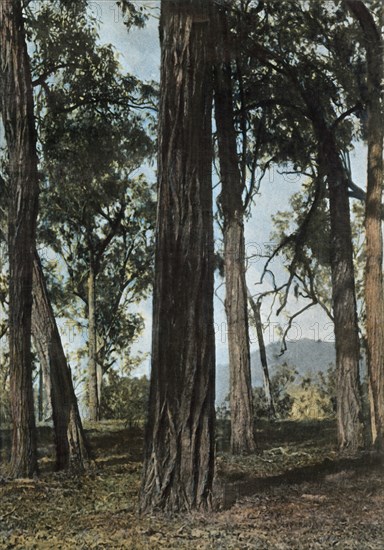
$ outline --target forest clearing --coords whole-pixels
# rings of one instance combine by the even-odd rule
[[[365,453],[352,458],[340,455],[336,449],[336,434],[334,420],[321,421],[264,423],[257,431],[263,453],[245,457],[234,457],[227,453],[218,453],[215,510],[209,513],[185,513],[169,518],[159,515],[140,516],[137,511],[142,465],[143,432],[138,428],[126,428],[122,422],[103,422],[96,426],[86,426],[95,455],[95,462],[86,474],[72,478],[63,473],[53,473],[54,449],[50,444],[49,428],[39,429],[41,473],[39,479],[0,481],[1,512],[0,519],[0,548],[37,549],[155,549],[159,548],[182,549],[245,549],[270,550],[332,548],[361,550],[382,549],[384,534],[383,506],[384,496],[383,464],[377,456]]]
[[[384,73],[384,4],[379,0],[56,0],[4,0],[0,4],[0,544],[5,548],[186,548],[239,549],[384,548],[384,279],[383,275]]]

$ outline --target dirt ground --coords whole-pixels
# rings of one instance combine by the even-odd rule
[[[225,441],[217,457],[216,510],[209,514],[181,515],[172,519],[160,516],[140,517],[137,512],[137,496],[140,484],[142,439],[142,430],[127,429],[120,423],[103,423],[98,426],[89,426],[88,431],[96,456],[94,465],[85,475],[72,479],[63,474],[52,472],[53,464],[50,428],[39,428],[41,474],[39,479],[10,481],[0,475],[0,548],[37,549],[155,549],[159,548],[182,549],[330,549],[384,549],[384,494],[383,465],[376,455],[366,453],[356,457],[341,456],[336,452],[334,423],[329,421],[307,423],[281,422],[261,426],[258,435],[262,451],[259,455],[235,458],[225,452]],[[3,459],[7,435],[3,433]]]

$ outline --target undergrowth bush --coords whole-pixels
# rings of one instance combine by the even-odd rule
[[[147,377],[143,376],[139,378],[128,376],[122,376],[112,370],[108,373],[106,385],[103,387],[101,403],[101,414],[102,418],[108,420],[112,419],[119,420],[123,420],[130,426],[139,425],[143,425],[146,419],[149,395],[149,382]]]
[[[277,418],[298,420],[309,419],[321,419],[333,416],[336,409],[336,370],[331,365],[325,373],[321,372],[311,375],[300,375],[296,369],[286,364],[277,367],[277,371],[271,378],[271,392]],[[254,391],[254,406],[256,418],[268,418],[270,414],[264,388],[256,387]]]
[[[294,382],[298,373],[295,368],[284,363],[283,365],[279,366],[277,371],[271,378],[271,394],[277,418],[284,419],[289,417],[293,404],[293,399],[288,390]],[[256,418],[270,418],[270,412],[265,392],[263,387],[256,387],[253,389],[254,409]]]

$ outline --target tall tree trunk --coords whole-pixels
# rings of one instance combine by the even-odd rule
[[[231,451],[235,454],[255,452],[256,446],[253,425],[254,421],[251,376],[247,297],[245,270],[244,213],[242,196],[244,189],[239,167],[234,122],[232,82],[229,46],[230,41],[225,12],[216,11],[216,34],[217,58],[214,83],[215,113],[218,141],[222,189],[220,199],[223,214],[224,252],[224,264],[226,291],[225,306],[228,328],[227,332],[228,342],[230,379],[231,439]]]
[[[373,445],[384,451],[384,319],[383,256],[382,217],[383,151],[384,128],[382,83],[384,76],[383,47],[383,40],[371,14],[363,2],[359,1],[346,1],[349,7],[361,26],[363,33],[366,51],[367,67],[367,107],[368,163],[366,205],[365,216],[366,248],[365,292],[366,312],[366,333],[370,395],[371,421],[371,432]],[[384,8],[382,7],[382,20]]]
[[[91,262],[88,278],[88,392],[89,420],[94,421],[100,420],[100,404],[98,390],[97,354],[97,343],[96,320],[95,287],[95,272]]]
[[[76,471],[83,471],[89,458],[89,449],[83,429],[79,413],[77,401],[73,386],[71,372],[66,359],[57,325],[49,298],[39,258],[35,250],[33,270],[33,297],[32,320],[32,332],[41,365],[48,365],[51,390],[51,396],[52,410],[55,434],[56,454],[56,466],[58,470],[70,468]]]
[[[248,300],[252,310],[258,340],[260,357],[263,375],[263,380],[264,390],[266,398],[269,417],[273,419],[276,415],[275,407],[273,402],[271,390],[271,385],[269,373],[267,357],[263,333],[263,328],[260,311],[261,306],[260,302],[255,302],[251,294],[248,291]]]
[[[384,123],[379,92],[381,79],[368,104],[368,164],[367,193],[365,217],[366,243],[365,297],[366,305],[366,327],[368,354],[369,381],[371,388],[372,399],[371,408],[371,422],[372,440],[375,446],[384,451],[384,295],[382,267],[383,259],[383,245],[381,215],[382,187],[383,183],[383,133]],[[382,48],[377,52],[381,58]]]
[[[161,7],[161,92],[159,126],[158,187],[152,354],[149,416],[146,433],[144,472],[141,495],[141,507],[144,512],[159,509],[170,512],[210,508],[214,466],[214,387],[215,363],[213,317],[213,236],[211,171],[212,157],[211,116],[212,104],[211,62],[209,46],[211,28],[209,11],[210,3],[206,0],[163,1]]]
[[[0,4],[1,107],[9,158],[10,188],[9,215],[9,323],[11,412],[13,429],[10,474],[15,477],[33,476],[37,470],[36,437],[32,380],[31,335],[32,283],[32,251],[34,247],[38,196],[38,182],[35,122],[30,68],[25,38],[21,3],[20,0],[9,0]]]
[[[323,126],[319,130],[319,159],[320,171],[327,176],[329,194],[331,229],[331,255],[332,291],[336,348],[336,360],[338,376],[337,393],[337,416],[339,445],[341,449],[346,449],[353,452],[363,445],[363,427],[361,413],[361,402],[359,372],[359,360],[360,356],[353,259],[353,250],[348,191],[348,179],[343,168],[332,131]]]
[[[354,452],[365,444],[362,417],[361,392],[359,371],[360,349],[356,303],[355,280],[353,257],[353,248],[348,188],[349,179],[341,160],[333,129],[328,127],[324,118],[322,107],[313,89],[301,90],[302,96],[307,106],[318,144],[318,160],[320,177],[326,178],[328,184],[331,232],[330,248],[332,280],[332,298],[334,319],[337,377],[337,412],[338,440],[340,449]],[[296,84],[300,90],[300,83]]]

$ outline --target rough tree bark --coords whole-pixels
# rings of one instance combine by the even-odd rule
[[[32,382],[31,337],[32,281],[32,252],[34,248],[38,197],[38,182],[35,122],[30,68],[25,38],[21,2],[17,0],[10,0],[0,3],[1,109],[9,158],[10,189],[9,212],[9,327],[11,412],[13,429],[10,472],[12,477],[24,477],[33,476],[37,470],[36,437]]]
[[[211,30],[209,9],[211,4],[206,0],[164,0],[161,6],[161,91],[159,125],[158,192],[152,348],[152,366],[148,423],[146,433],[145,461],[141,497],[141,511],[159,509],[169,512],[210,508],[214,465],[214,387],[215,365],[213,318],[213,235],[211,167],[212,162],[211,123],[212,101],[211,62],[209,42]]]
[[[215,38],[217,50],[217,59],[215,64],[214,81],[215,117],[216,121],[222,190],[219,198],[223,216],[224,254],[224,263],[226,294],[225,303],[229,358],[230,382],[231,437],[231,452],[235,454],[250,453],[255,451],[254,419],[251,378],[247,294],[245,269],[244,208],[242,196],[244,189],[239,167],[237,151],[236,132],[234,125],[233,99],[230,54],[230,40],[225,11],[217,10],[215,14]]]
[[[359,1],[347,0],[346,3],[362,28],[366,52],[367,68],[367,100],[366,104],[367,114],[368,161],[365,218],[366,246],[365,295],[366,315],[366,334],[370,398],[372,443],[380,450],[384,451],[384,294],[382,268],[383,269],[382,207],[383,165],[383,150],[384,128],[382,84],[384,76],[383,48],[384,46],[382,36],[371,14],[363,2]]]
[[[88,398],[89,420],[94,421],[100,421],[100,404],[98,386],[97,357],[97,343],[96,320],[96,306],[95,299],[96,293],[95,288],[96,280],[95,271],[91,263],[88,278],[88,363]]]
[[[71,372],[62,345],[60,336],[50,301],[40,261],[36,250],[34,254],[33,276],[32,334],[40,362],[49,371],[51,402],[55,434],[56,454],[56,466],[57,470],[69,468],[76,472],[84,470],[90,457],[89,447],[86,440],[79,413],[77,401],[73,386]]]

